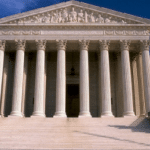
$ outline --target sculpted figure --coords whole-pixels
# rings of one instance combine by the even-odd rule
[[[74,9],[74,8],[73,6],[72,11],[69,15],[69,21],[72,22],[77,22],[77,13]]]
[[[61,11],[59,11],[58,16],[58,23],[61,23],[62,22],[62,18],[61,15],[62,17]]]
[[[128,23],[123,20],[121,22],[121,23],[125,24]]]
[[[78,12],[78,22],[84,22],[85,19],[84,18],[83,10],[81,9],[79,14]]]
[[[104,18],[100,16],[102,15],[99,14],[97,20],[96,18],[96,22],[100,23],[104,23]]]
[[[50,21],[50,20],[49,16],[44,15],[46,16],[44,16],[43,14],[42,21],[44,23],[49,23]]]
[[[53,13],[51,19],[51,23],[58,23],[58,11],[56,10],[57,11]]]
[[[51,17],[50,21],[51,23],[55,23],[55,18],[54,20],[55,16],[53,12],[51,13]]]
[[[30,23],[35,23],[34,17],[30,17]]]
[[[56,13],[53,13],[51,19],[51,23],[56,23]]]
[[[94,17],[92,12],[90,16],[89,14],[89,18],[90,22],[94,23],[95,21],[95,17]]]
[[[24,23],[23,19],[19,19],[18,23]]]
[[[111,23],[111,17],[105,19],[105,23]]]
[[[62,15],[62,23],[67,22],[68,22],[68,14],[67,9],[64,9]]]
[[[38,16],[34,16],[34,22],[37,23],[41,23],[41,20],[39,14]]]

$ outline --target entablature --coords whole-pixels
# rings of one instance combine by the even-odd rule
[[[129,36],[132,40],[132,37],[137,39],[145,36],[145,38],[148,38],[149,36],[149,27],[145,26],[105,26],[93,25],[85,26],[87,25],[74,26],[76,25],[68,26],[32,26],[32,25],[27,27],[25,26],[4,26],[6,27],[0,26],[0,38],[10,39],[19,37],[22,38],[22,37],[26,39],[34,38],[37,36],[39,37],[37,38],[42,38],[45,36],[46,40],[48,38],[53,39],[61,36],[63,38],[68,38],[74,40],[72,39],[87,37],[94,38],[94,39],[98,37],[96,36],[100,36],[103,38],[108,36],[115,39],[124,37],[128,38]]]

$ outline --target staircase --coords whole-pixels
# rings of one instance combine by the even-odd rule
[[[30,118],[15,118],[9,117],[7,118],[0,118],[0,150],[11,149],[36,149],[40,150],[54,149],[98,149],[102,150],[125,149],[123,150],[132,149],[137,149],[141,150],[150,149],[150,120],[145,118],[132,117],[120,118],[40,118],[36,117]]]

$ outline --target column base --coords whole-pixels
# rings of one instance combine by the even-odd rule
[[[17,111],[12,111],[10,115],[8,116],[11,117],[23,117],[22,113]]]
[[[125,117],[130,117],[135,116],[134,112],[132,111],[127,111],[129,112],[124,112],[123,115]]]
[[[113,112],[102,112],[101,117],[101,118],[108,117],[114,117],[112,113]]]
[[[84,117],[92,117],[90,113],[91,112],[80,112],[79,117],[79,118]]]
[[[45,117],[45,114],[41,112],[36,112],[38,111],[34,112],[33,113],[31,117]]]
[[[52,117],[55,118],[62,118],[60,117],[65,118],[67,117],[67,116],[65,112],[56,112],[54,116]]]

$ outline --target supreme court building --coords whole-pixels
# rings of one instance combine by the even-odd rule
[[[149,43],[150,20],[103,8],[76,1],[69,1],[7,17],[0,19],[0,113],[1,117],[9,117],[13,116],[26,117],[31,117],[35,116],[44,117],[103,117],[107,116],[114,117],[136,116],[147,115],[150,110],[150,76]]]

